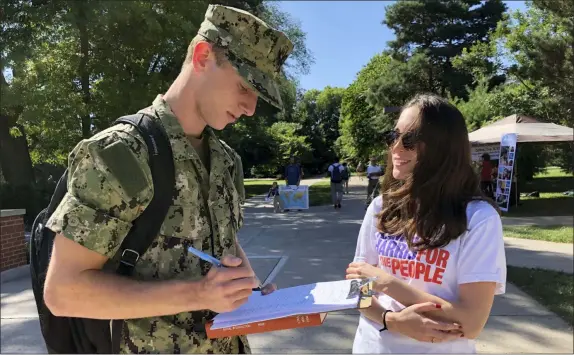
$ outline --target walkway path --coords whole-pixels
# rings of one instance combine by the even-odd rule
[[[505,237],[506,252],[507,264],[514,266],[534,268],[540,268],[550,270],[566,272],[572,274],[574,273],[574,255],[573,244],[569,243],[556,243],[544,241],[515,238]]]
[[[364,214],[364,188],[357,179],[352,179],[351,194],[344,196],[342,210],[335,210],[330,206],[313,207],[305,211],[280,214],[274,214],[271,209],[252,200],[245,210],[245,227],[241,230],[239,238],[260,279],[275,282],[280,288],[315,282],[339,280],[344,278],[346,267],[353,257],[357,236]],[[505,295],[496,298],[489,322],[478,341],[479,352],[501,353],[573,353],[572,330],[560,319],[510,284]],[[331,313],[322,326],[295,330],[289,330],[248,336],[254,353],[349,353],[358,322],[358,313],[354,311]],[[29,279],[25,277],[2,284],[1,327],[1,353],[34,353],[45,352],[41,336]]]

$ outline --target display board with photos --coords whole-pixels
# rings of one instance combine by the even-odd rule
[[[484,145],[477,145],[471,146],[471,158],[473,162],[481,162],[483,154],[487,154],[491,157],[499,156],[500,154],[500,144],[488,144]]]
[[[507,212],[509,208],[514,167],[515,165],[516,152],[517,134],[504,134],[501,139],[497,176],[496,193],[496,202],[501,210]]]

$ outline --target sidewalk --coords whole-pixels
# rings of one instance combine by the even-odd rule
[[[240,241],[250,259],[259,278],[268,282],[272,281],[282,288],[308,283],[339,280],[345,278],[345,269],[354,256],[356,240],[364,215],[364,188],[357,179],[352,179],[351,194],[344,196],[341,210],[335,210],[330,206],[320,206],[299,212],[274,214],[271,208],[263,206],[254,199],[245,208],[245,226],[239,234]],[[572,341],[572,330],[560,319],[510,284],[505,295],[496,298],[489,322],[478,341],[478,352],[495,353],[572,353],[574,347]],[[322,326],[293,330],[289,330],[249,336],[253,353],[350,353],[358,321],[358,311],[331,313]],[[36,353],[45,352],[41,336],[32,292],[27,277],[2,284],[1,327],[1,353]]]
[[[564,272],[574,274],[574,267],[573,263],[574,257],[573,244],[567,243],[556,243],[544,241],[505,237],[506,252],[507,264],[513,266],[533,268],[540,268],[544,269]]]

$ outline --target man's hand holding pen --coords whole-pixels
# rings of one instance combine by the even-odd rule
[[[220,313],[232,311],[246,303],[254,288],[258,286],[258,282],[253,271],[249,268],[241,267],[242,259],[232,256],[225,256],[221,261],[223,267],[212,267],[205,277],[200,282],[200,299],[204,299],[208,302],[207,309]]]
[[[214,265],[205,277],[200,281],[201,285],[201,291],[200,299],[208,300],[209,304],[205,307],[218,313],[231,311],[239,307],[246,302],[253,291],[261,292],[264,296],[273,292],[278,288],[273,284],[261,285],[258,280],[252,268],[242,266],[243,259],[233,256],[226,256],[220,261],[212,256],[189,246],[188,251],[205,261],[209,262]]]

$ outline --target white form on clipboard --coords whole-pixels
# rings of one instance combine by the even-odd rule
[[[259,293],[255,293],[249,298],[248,302],[232,312],[218,314],[213,321],[212,329],[218,329],[237,326],[245,324],[292,316],[328,312],[357,308],[361,297],[360,287],[363,280],[342,280],[338,281],[315,283],[277,290],[270,294],[264,296]]]

